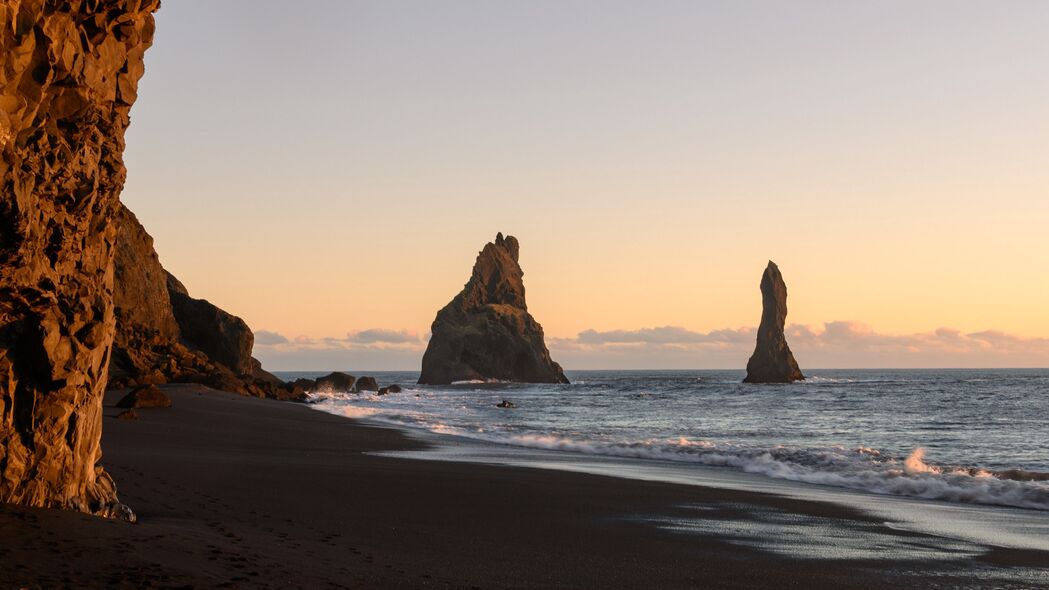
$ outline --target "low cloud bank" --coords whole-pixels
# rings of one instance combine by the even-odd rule
[[[1049,367],[1049,338],[1028,338],[991,330],[966,333],[945,327],[926,333],[888,334],[875,331],[871,326],[855,321],[832,321],[816,327],[796,324],[786,327],[787,339],[802,369],[808,368]],[[744,369],[756,339],[756,328],[749,327],[698,332],[675,325],[631,330],[583,331],[573,338],[546,338],[553,357],[568,369]],[[291,338],[263,329],[256,333],[255,355],[273,370],[326,370],[330,369],[417,370],[429,336],[410,331],[375,328],[350,333],[340,338]]]
[[[801,366],[814,368],[1039,367],[1049,366],[1049,338],[1027,338],[992,330],[968,333],[946,327],[930,332],[903,334],[878,333],[869,325],[853,321],[832,321],[817,327],[794,324],[786,328],[787,339]],[[637,330],[583,331],[575,338],[552,338],[548,343],[554,356],[563,364],[575,368],[709,368],[742,369],[753,350],[757,328],[724,329],[698,333],[675,325]]]
[[[418,367],[428,339],[408,330],[396,330],[375,328],[351,332],[342,337],[309,338],[301,337],[289,338],[276,332],[261,330],[255,333],[254,353],[268,370],[288,370],[319,371],[336,369],[375,370],[412,370]]]

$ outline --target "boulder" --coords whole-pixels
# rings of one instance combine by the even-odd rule
[[[379,388],[377,394],[381,396],[389,394],[400,393],[403,389],[398,385],[394,384],[389,386]]]
[[[476,259],[471,277],[462,290],[452,301],[439,311],[431,327],[432,335],[423,358],[419,384],[449,384],[457,381],[476,380],[494,380],[539,383],[568,383],[560,366],[551,359],[540,324],[528,313],[523,282],[523,272],[519,264],[519,242],[512,236],[504,237],[500,232],[494,242],[487,243]]]
[[[760,283],[763,307],[761,322],[758,329],[756,348],[747,365],[747,373],[744,383],[787,383],[805,379],[786,341],[784,331],[787,312],[787,291],[785,283],[777,265],[770,260]]]
[[[306,392],[311,392],[317,390],[317,381],[312,379],[304,378],[298,378],[290,384],[293,387],[301,389]]]
[[[271,397],[280,401],[287,401],[304,402],[308,401],[308,396],[306,390],[299,386],[292,383],[288,383],[275,389],[272,395],[266,397]]]
[[[164,407],[170,407],[171,403],[170,398],[157,387],[153,385],[143,385],[134,389],[116,403],[116,407],[123,408],[141,408]]]
[[[348,393],[353,392],[356,379],[354,376],[340,372],[333,372],[317,379],[315,383],[314,392],[333,393],[333,392]]]
[[[255,367],[251,356],[254,340],[253,332],[242,319],[226,312],[206,300],[192,298],[182,283],[170,273],[166,273],[166,283],[174,316],[178,324],[182,341],[192,349],[201,351],[210,359],[229,368],[235,375],[250,375]]]
[[[497,408],[513,409],[517,407],[514,403],[508,400],[504,400],[497,404]]]
[[[355,383],[353,391],[356,393],[367,391],[377,392],[379,389],[377,382],[373,377],[367,376],[361,376]]]
[[[114,482],[101,465],[102,400],[114,331],[113,265],[119,195],[127,175],[122,158],[129,114],[144,67],[143,55],[152,42],[158,0],[98,0],[90,2],[7,1],[0,6],[0,337],[0,502],[70,509],[118,518],[133,518],[131,511],[119,504]]]

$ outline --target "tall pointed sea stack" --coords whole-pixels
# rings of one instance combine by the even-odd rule
[[[431,329],[432,335],[423,359],[419,384],[448,384],[456,381],[477,380],[497,380],[536,383],[568,383],[561,367],[551,359],[545,343],[542,328],[527,311],[522,270],[518,262],[519,245],[516,238],[499,233],[494,241],[487,244],[477,257],[471,278],[462,291],[447,305],[439,311]]]
[[[770,260],[761,280],[760,288],[762,293],[763,307],[762,317],[758,331],[756,348],[747,365],[746,383],[790,383],[804,378],[785,339],[784,330],[787,311],[787,289],[777,265]]]
[[[114,482],[99,464],[101,455],[102,401],[114,332],[113,267],[116,213],[126,174],[122,158],[125,131],[144,66],[143,54],[152,41],[157,0],[11,0],[0,2],[0,502],[75,509],[107,516],[131,516],[118,502]]]

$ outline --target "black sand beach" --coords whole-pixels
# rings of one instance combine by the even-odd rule
[[[410,448],[418,445],[397,432],[310,410],[303,405],[241,397],[196,386],[165,386],[174,407],[140,410],[137,421],[116,420],[118,392],[107,393],[103,437],[104,463],[117,480],[122,500],[134,508],[141,521],[134,525],[68,512],[3,505],[0,510],[0,588],[272,588],[407,587],[498,588],[506,587],[881,588],[1031,587],[1009,578],[1016,567],[1047,567],[1049,556],[1038,552],[989,550],[984,556],[926,563],[895,560],[795,559],[734,545],[730,527],[718,534],[687,534],[665,531],[643,521],[696,514],[683,506],[699,503],[712,506],[709,518],[740,517],[741,506],[784,511],[801,520],[815,520],[848,530],[911,537],[914,543],[935,544],[938,539],[892,531],[876,520],[836,505],[744,492],[647,482],[553,471],[389,458],[365,454],[369,451]]]

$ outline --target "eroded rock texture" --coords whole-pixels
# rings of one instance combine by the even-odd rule
[[[68,508],[110,516],[123,514],[112,479],[99,465],[102,398],[114,329],[112,285],[116,211],[125,176],[122,158],[125,131],[143,67],[143,54],[151,43],[158,0],[6,0],[0,4],[0,344],[0,501]]]
[[[762,317],[758,330],[756,348],[747,365],[747,375],[743,382],[752,383],[790,383],[804,378],[786,341],[784,331],[787,312],[787,289],[777,265],[770,260],[760,283],[763,305]]]
[[[243,320],[204,300],[191,297],[184,285],[162,267],[151,238],[134,214],[121,205],[116,219],[118,227],[114,263],[114,291],[116,330],[110,367],[110,388],[173,382],[193,382],[236,393],[281,399],[302,398],[280,380],[262,369],[260,363],[251,356],[254,338],[253,333]]]
[[[519,264],[519,243],[513,236],[504,237],[501,233],[478,254],[471,278],[462,291],[447,305],[439,311],[432,325],[432,335],[423,358],[420,384],[448,384],[456,381],[475,380],[497,380],[538,383],[568,383],[560,365],[552,360],[545,343],[542,327],[527,311],[522,269]]]

